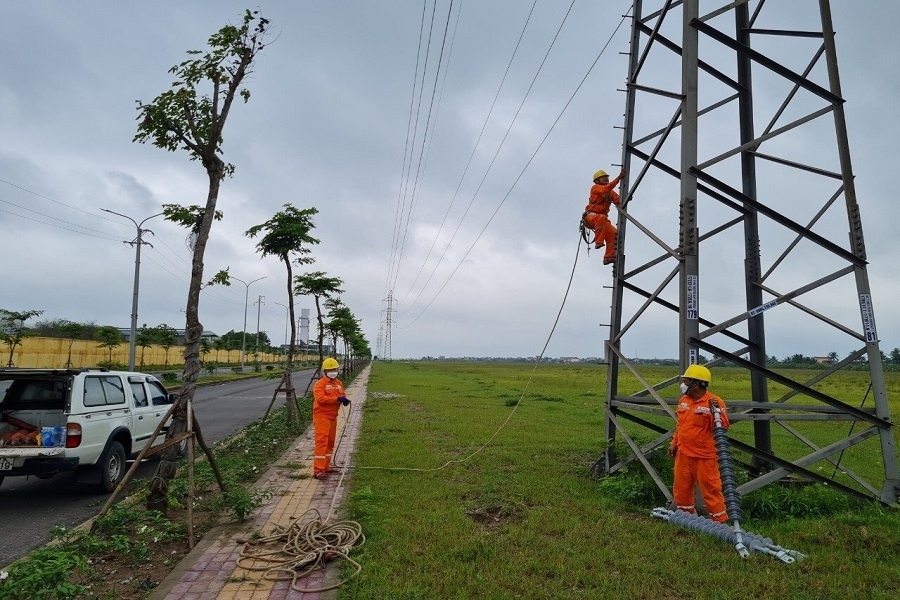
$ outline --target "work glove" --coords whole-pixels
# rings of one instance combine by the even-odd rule
[[[351,403],[349,399],[343,396],[342,396],[338,398],[338,401],[344,406],[349,406]]]

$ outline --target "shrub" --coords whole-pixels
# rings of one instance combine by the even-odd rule
[[[178,380],[178,375],[174,372],[163,372],[161,375],[162,380],[168,383],[174,382]]]

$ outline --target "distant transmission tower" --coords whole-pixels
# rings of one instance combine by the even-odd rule
[[[391,331],[393,326],[392,319],[392,314],[395,310],[392,306],[394,302],[392,292],[390,292],[385,300],[387,307],[385,308],[384,327],[384,347],[382,357],[383,359],[388,361],[392,360],[391,347]]]
[[[375,353],[376,357],[383,357],[383,340],[384,324],[383,318],[378,331],[376,342],[376,351]]]
[[[745,464],[750,479],[737,488],[742,495],[787,478],[819,482],[853,496],[893,504],[900,495],[900,478],[867,270],[867,259],[850,155],[829,0],[784,3],[760,2],[706,3],[711,12],[701,13],[699,0],[634,1],[626,96],[623,162],[629,173],[622,185],[618,250],[611,309],[605,434],[608,444],[594,471],[607,476],[638,460],[670,501],[672,495],[647,457],[667,446],[672,436],[680,375],[692,363],[740,367],[752,393],[749,398],[729,397],[727,383],[720,380],[714,367],[712,386],[727,402],[732,425],[729,435],[735,458]],[[767,324],[770,339],[826,349],[854,347],[848,356],[814,371],[774,371],[766,351]],[[659,340],[659,332],[671,332],[671,346],[659,345],[681,361],[666,381],[647,382],[620,349],[647,335]],[[835,397],[830,381],[851,367],[865,369],[872,383],[860,398]],[[623,390],[622,367],[639,381],[639,391]]]

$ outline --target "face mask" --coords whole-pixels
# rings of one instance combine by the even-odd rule
[[[679,388],[682,395],[687,394],[689,388],[688,384],[685,383],[681,383]]]
[[[328,371],[324,374],[330,379],[334,379],[337,377],[338,373],[337,371]]]

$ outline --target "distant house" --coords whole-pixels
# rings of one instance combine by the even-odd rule
[[[814,361],[819,364],[830,365],[835,362],[832,357],[828,356],[814,356]]]

